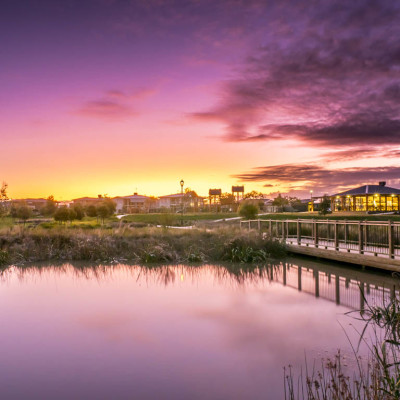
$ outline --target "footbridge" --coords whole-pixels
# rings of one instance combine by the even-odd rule
[[[366,266],[400,272],[400,223],[389,221],[370,221],[336,220],[304,219],[288,220],[257,219],[257,220],[240,221],[240,229],[257,230],[265,237],[270,237],[281,241],[286,244],[289,252]]]

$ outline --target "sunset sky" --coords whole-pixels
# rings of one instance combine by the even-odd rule
[[[257,190],[274,196],[278,191],[306,198],[312,189],[317,196],[353,186],[385,180],[389,186],[400,187],[400,1],[230,0],[59,0],[3,0],[0,15],[0,180],[9,183],[9,195],[14,198],[54,196],[60,200],[83,196],[140,194],[160,195],[178,192],[180,179],[200,194],[207,195],[209,187],[229,191],[232,184],[244,184],[246,191]]]

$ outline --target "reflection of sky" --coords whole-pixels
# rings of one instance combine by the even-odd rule
[[[316,191],[337,191],[338,187],[378,181],[384,176],[394,185],[398,184],[398,147],[400,140],[400,118],[398,107],[400,88],[398,45],[400,11],[396,1],[362,2],[288,1],[240,0],[198,0],[64,1],[40,0],[35,2],[3,0],[0,16],[0,130],[1,146],[0,169],[13,197],[55,195],[58,199],[103,193],[114,195],[130,194],[137,188],[142,194],[166,194],[178,190],[182,173],[189,186],[203,194],[211,187],[220,187],[227,192],[233,182],[244,182],[247,188],[273,193],[279,190],[308,194],[311,186]],[[332,179],[337,170],[341,176]]]
[[[356,322],[344,316],[345,308],[269,281],[265,278],[247,279],[242,284],[219,268],[195,268],[171,267],[167,275],[164,270],[147,270],[136,267],[117,266],[95,272],[79,272],[70,268],[29,269],[21,275],[17,270],[5,274],[0,285],[0,341],[2,345],[0,369],[0,382],[3,398],[144,398],[211,398],[273,398],[282,397],[282,367],[289,364],[300,366],[304,358],[304,350],[312,358],[333,354],[338,347],[349,352],[349,346],[338,320],[343,324],[351,337],[355,339],[354,332],[348,324]],[[183,272],[184,280],[179,279]]]

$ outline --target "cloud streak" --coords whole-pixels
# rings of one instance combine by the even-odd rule
[[[400,166],[393,166],[370,168],[360,168],[332,169],[324,168],[312,163],[307,163],[303,164],[288,164],[262,167],[254,168],[252,171],[233,176],[243,182],[263,182],[265,187],[271,187],[271,184],[278,183],[290,192],[295,191],[301,191],[304,193],[311,189],[317,189],[320,194],[328,193],[331,194],[348,188],[354,186],[369,184],[377,184],[378,181],[385,180],[396,186],[400,183]]]
[[[88,117],[117,120],[133,116],[136,114],[130,107],[118,102],[109,100],[95,100],[86,102],[78,111],[77,109],[77,114]]]
[[[238,76],[226,83],[219,104],[212,109],[191,115],[197,119],[219,121],[225,124],[226,128],[224,139],[230,141],[261,141],[295,139],[312,146],[327,146],[344,147],[389,144],[400,144],[400,47],[397,40],[400,35],[400,13],[399,2],[384,0],[380,1],[331,2],[313,1],[306,8],[302,2],[287,1],[275,9],[271,9],[266,25],[265,45],[247,59],[244,67]]]
[[[101,98],[85,102],[76,112],[76,114],[88,117],[112,120],[119,120],[138,115],[138,112],[133,108],[132,103],[136,103],[142,101],[155,94],[157,90],[144,87],[140,87],[127,91],[116,89],[107,90]]]

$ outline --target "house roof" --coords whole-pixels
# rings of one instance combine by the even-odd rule
[[[184,196],[185,196],[185,194],[177,193],[179,194],[175,194],[160,196],[160,199],[165,198],[178,198]]]
[[[124,196],[120,196],[114,197],[114,199],[118,199],[118,198],[122,199],[139,200],[145,200],[151,198],[147,196],[134,194],[135,195]]]
[[[73,201],[88,200],[101,200],[104,198],[94,197],[81,197],[83,198],[78,198],[71,200]]]
[[[27,198],[23,199],[14,199],[11,201],[26,201],[33,202],[37,201],[40,202],[47,201],[47,199],[41,198]]]
[[[357,195],[376,194],[400,194],[400,189],[399,189],[388,187],[381,185],[365,185],[357,188],[351,189],[347,191],[341,192],[334,195],[335,196]]]

